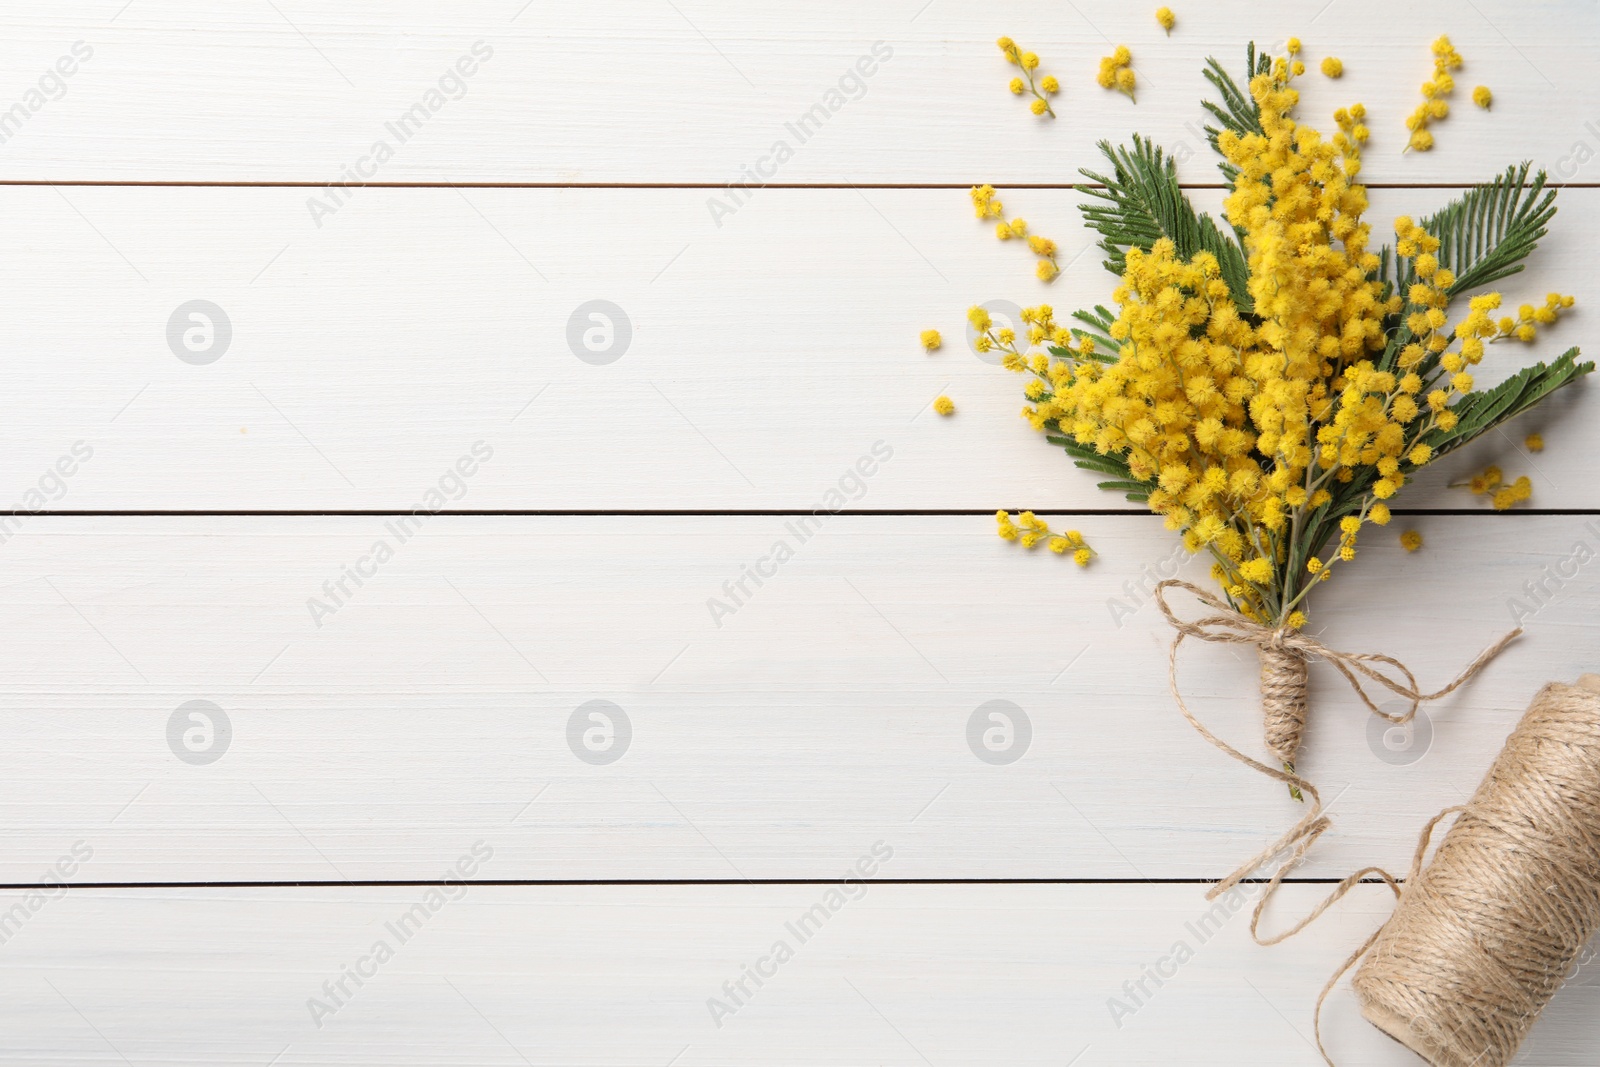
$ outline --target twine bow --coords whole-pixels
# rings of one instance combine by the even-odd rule
[[[1293,827],[1218,883],[1207,894],[1208,900],[1232,889],[1278,854],[1290,850],[1289,856],[1275,871],[1253,909],[1250,930],[1253,939],[1263,946],[1278,944],[1303,930],[1367,876],[1378,876],[1399,899],[1402,884],[1381,867],[1367,867],[1348,876],[1312,911],[1288,929],[1265,939],[1258,933],[1261,916],[1286,875],[1297,867],[1316,840],[1331,826],[1316,787],[1286,764],[1282,771],[1246,755],[1216,736],[1190,711],[1182,697],[1177,678],[1177,652],[1185,640],[1192,637],[1209,643],[1255,645],[1263,656],[1263,693],[1270,696],[1273,686],[1285,686],[1286,657],[1307,661],[1320,658],[1338,670],[1371,713],[1398,725],[1412,721],[1421,704],[1442,698],[1466,683],[1523,631],[1519,626],[1485,649],[1447,686],[1430,693],[1420,692],[1414,673],[1396,658],[1381,653],[1351,653],[1333,649],[1315,638],[1285,627],[1270,627],[1241,614],[1217,596],[1189,582],[1173,578],[1157,584],[1154,596],[1163,614],[1176,633],[1169,650],[1169,681],[1173,698],[1187,721],[1209,742],[1238,761],[1311,797],[1311,807]],[[1192,621],[1179,618],[1166,599],[1168,589],[1183,589],[1216,613]],[[1269,744],[1286,729],[1297,733],[1304,720],[1305,704],[1302,684],[1280,713],[1299,721],[1268,723]],[[1376,933],[1338,970],[1319,995],[1315,1022],[1317,1047],[1331,1066],[1320,1036],[1321,1004],[1338,980],[1376,942]],[[1361,682],[1364,678],[1385,688],[1410,703],[1403,713],[1385,712],[1375,704]],[[1426,826],[1412,863],[1411,878],[1419,872],[1432,832],[1442,818],[1460,809],[1451,807]]]

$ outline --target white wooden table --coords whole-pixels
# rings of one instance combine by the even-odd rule
[[[741,5],[695,0],[389,2],[65,0],[0,6],[0,288],[7,296],[0,483],[15,501],[0,531],[0,1061],[20,1064],[905,1065],[1314,1064],[1310,1006],[1329,972],[1388,912],[1387,892],[1367,885],[1296,940],[1258,949],[1241,911],[1212,912],[1204,888],[1298,817],[1284,791],[1221,757],[1180,721],[1165,686],[1166,626],[1145,591],[1154,572],[1202,577],[1156,520],[1104,494],[1017,418],[1019,382],[966,350],[963,310],[990,299],[1086,306],[1110,295],[1069,186],[1100,140],[1144,131],[1178,152],[1198,203],[1221,198],[1201,134],[1204,56],[1238,69],[1247,39],[1343,57],[1344,79],[1305,78],[1303,115],[1326,126],[1336,104],[1368,104],[1375,230],[1527,157],[1565,184],[1556,228],[1511,293],[1575,292],[1580,309],[1533,350],[1494,351],[1486,377],[1590,339],[1600,224],[1600,18],[1592,1],[1190,3],[1167,38],[1147,5],[910,0]],[[1587,385],[1434,470],[1402,500],[1428,547],[1411,557],[1385,532],[1317,604],[1317,624],[1334,647],[1387,650],[1441,684],[1541,587],[1527,636],[1406,740],[1378,735],[1334,675],[1321,669],[1303,770],[1335,798],[1335,823],[1272,915],[1291,919],[1358,865],[1404,865],[1423,819],[1469,793],[1537,686],[1596,667],[1600,570],[1564,567],[1578,544],[1600,548],[1600,406]],[[1260,746],[1250,658],[1201,647],[1183,665],[1196,712],[1252,752]],[[1561,992],[1519,1063],[1600,1063],[1600,979],[1589,965]],[[983,180],[1063,249],[1064,276],[1050,288],[970,215],[965,188]],[[1468,60],[1434,153],[1401,155],[1402,126],[1442,31]],[[1032,508],[1083,530],[1103,555],[1087,572],[993,537],[997,508]],[[1055,123],[1027,116],[992,40],[1004,32],[1039,52],[1065,85]],[[1417,1062],[1361,1020],[1347,987],[1329,1001],[1324,1032],[1341,1065]],[[1535,478],[1533,507],[1498,516],[1447,483],[1492,461]],[[1137,106],[1092,84],[1095,61],[1118,42],[1132,47],[1142,87]],[[1001,762],[968,735],[992,700],[1027,727]],[[609,301],[612,335],[573,345],[592,301]],[[790,128],[833,90],[840,104],[798,138]],[[1465,100],[1480,81],[1497,94],[1490,114]],[[948,339],[933,357],[915,339],[932,326]],[[944,392],[960,406],[948,420],[927,409]],[[765,186],[727,190],[759,164]]]

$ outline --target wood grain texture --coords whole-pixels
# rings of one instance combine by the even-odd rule
[[[0,481],[16,502],[61,509],[408,509],[478,439],[495,453],[454,507],[481,509],[808,509],[877,440],[895,451],[861,508],[1127,508],[1020,420],[1022,381],[967,349],[965,309],[987,301],[1052,302],[1061,313],[1109,299],[1112,281],[1079,221],[1075,192],[1033,190],[1006,195],[1014,210],[1062,242],[1066,275],[1049,287],[1032,278],[1032,257],[975,220],[962,190],[767,190],[718,229],[699,190],[363,190],[318,230],[298,189],[14,189],[0,211],[0,284],[29,295],[7,315],[12,384],[0,401]],[[1467,506],[1466,494],[1443,487],[1492,462],[1536,478],[1535,506],[1600,507],[1600,487],[1589,474],[1600,439],[1590,386],[1584,383],[1435,468],[1399,501],[1405,507]],[[1480,371],[1485,383],[1589,340],[1588,252],[1600,239],[1600,190],[1566,190],[1555,228],[1523,273],[1504,283],[1510,304],[1576,289],[1580,306],[1532,347],[1497,343]],[[186,363],[169,344],[168,320],[196,298],[220,306],[232,338],[212,363]],[[578,308],[597,298],[619,305],[632,328],[619,359],[599,366],[568,335]],[[1382,190],[1374,193],[1373,226],[1435,209],[1451,194],[1441,190]],[[80,472],[31,502],[21,499],[79,439],[95,451]],[[930,357],[916,341],[922,328],[939,327],[948,343]],[[1535,458],[1521,450],[1522,435],[1539,428],[1550,448]],[[942,392],[959,410],[946,420],[928,408]],[[1221,194],[1206,190],[1196,200],[1214,209]]]
[[[65,837],[88,836],[97,848],[93,882],[428,879],[463,836],[494,835],[501,879],[825,878],[866,835],[895,835],[899,878],[1218,878],[1300,816],[1282,789],[1215,751],[1181,721],[1167,689],[1168,627],[1146,592],[1159,575],[1178,573],[1181,551],[1155,518],[1088,517],[1080,525],[1103,557],[1088,569],[999,541],[988,518],[835,517],[800,542],[794,518],[435,518],[403,545],[381,518],[40,518],[5,545],[7,643],[0,650],[0,718],[10,742],[0,764],[0,808],[10,832],[0,880],[32,882]],[[1592,668],[1596,572],[1576,559],[1600,549],[1600,524],[1577,517],[1450,517],[1416,522],[1430,545],[1408,556],[1392,530],[1370,532],[1362,558],[1314,601],[1314,625],[1332,647],[1397,655],[1433,688],[1520,619],[1530,631],[1468,689],[1433,707],[1412,739],[1380,730],[1331,670],[1315,670],[1313,719],[1301,766],[1333,802],[1337,825],[1301,873],[1334,878],[1372,862],[1404,865],[1423,820],[1469,794],[1537,687]],[[1247,651],[1193,645],[1185,650],[1180,677],[1194,711],[1250,753],[1261,749],[1254,660]],[[213,701],[233,728],[209,765],[184,763],[169,737],[169,721],[189,700]],[[589,763],[570,731],[608,726],[579,709],[598,699],[619,707],[614,762]],[[986,763],[968,733],[991,728],[1008,764]],[[1009,741],[989,702],[1020,723]],[[359,588],[340,576],[372,571]]]
[[[191,0],[74,0],[43,11],[12,2],[0,14],[0,63],[12,79],[1,108],[21,99],[81,39],[94,55],[16,127],[5,146],[7,178],[54,180],[215,180],[336,182],[385,138],[395,155],[363,178],[382,181],[730,182],[786,139],[795,153],[768,180],[787,182],[1065,183],[1095,158],[1094,141],[1139,130],[1190,155],[1189,180],[1216,181],[1202,143],[1203,60],[1211,55],[1240,70],[1247,39],[1271,47],[1299,34],[1314,68],[1302,82],[1307,116],[1327,117],[1335,107],[1363,100],[1375,116],[1367,178],[1387,182],[1461,182],[1491,162],[1532,156],[1570,180],[1596,181],[1591,161],[1600,139],[1600,90],[1585,74],[1598,14],[1588,3],[1384,3],[1379,0],[1297,0],[1265,8],[1239,0],[1193,6],[1168,38],[1145,5],[1067,4],[1049,10],[1016,0],[981,5],[903,0],[867,7],[841,0],[806,5],[626,2],[574,5],[541,0],[473,0],[443,9],[425,2],[316,4],[305,0],[221,7]],[[1405,120],[1432,65],[1427,42],[1448,31],[1468,62],[1434,153],[1401,155]],[[1004,32],[1037,51],[1063,84],[1057,123],[1039,123],[1005,90],[1010,71],[991,42]],[[1131,47],[1143,90],[1136,105],[1093,84],[1097,60],[1119,42]],[[446,84],[426,120],[404,141],[388,128],[431,92],[478,40],[493,52],[470,77]],[[859,83],[839,83],[880,40],[893,54]],[[813,108],[834,105],[804,142],[786,128]],[[1467,100],[1479,82],[1495,89],[1495,110],[1485,115]],[[1347,74],[1333,83],[1314,71],[1329,53],[1343,58]]]
[[[1172,707],[1153,581],[1182,570],[1172,537],[1150,516],[1084,514],[1120,506],[1017,420],[1018,382],[966,350],[962,312],[979,301],[1089,305],[1110,292],[1066,186],[1098,159],[1093,142],[1145,132],[1175,151],[1187,183],[1215,183],[1202,132],[1200,60],[1301,36],[1312,64],[1338,54],[1348,74],[1301,81],[1308,118],[1360,99],[1372,113],[1373,224],[1431,210],[1460,185],[1527,157],[1577,187],[1600,184],[1600,90],[1587,75],[1600,21],[1593,2],[1222,1],[1183,9],[1169,39],[1144,6],[949,3],[734,5],[698,1],[200,4],[192,0],[71,0],[48,7],[0,2],[0,184],[0,222],[7,382],[0,394],[0,761],[1,885],[76,883],[71,892],[0,890],[0,1060],[31,1064],[825,1064],[1311,1064],[1311,1002],[1332,968],[1388,913],[1387,892],[1368,885],[1291,943],[1265,951],[1249,943],[1241,901],[1214,913],[1201,886],[1274,837],[1303,809],[1190,732]],[[1581,387],[1429,474],[1402,502],[1424,512],[1366,536],[1363,559],[1319,596],[1313,625],[1332,646],[1395,654],[1433,686],[1518,620],[1529,633],[1408,737],[1378,730],[1332,671],[1314,668],[1314,715],[1301,768],[1326,789],[1335,823],[1299,876],[1405,864],[1422,820],[1468,793],[1538,685],[1593,669],[1600,523],[1590,515],[1438,515],[1481,504],[1443,486],[1489,461],[1534,478],[1536,506],[1600,509],[1592,388]],[[1515,296],[1575,292],[1579,311],[1533,350],[1496,346],[1483,380],[1586,340],[1600,190],[1576,187]],[[1236,649],[1186,648],[1181,677],[1196,713],[1248,752],[1260,749],[1253,661]],[[1595,1061],[1595,975],[1586,963],[1547,1012],[1520,1063],[1570,1067]],[[1031,508],[1085,532],[1103,555],[1087,570],[997,541],[990,518],[926,512]],[[983,180],[1065,251],[1055,287],[971,218],[964,187]],[[1439,32],[1468,59],[1434,153],[1398,152]],[[1060,122],[1038,123],[1006,91],[999,33],[1037,50],[1064,85]],[[1340,1064],[1411,1063],[1338,993],[1325,1019]],[[575,311],[593,299],[620,305],[633,332],[617,362],[585,359],[568,338]],[[182,360],[168,334],[178,308],[199,299],[221,307],[232,335],[218,360]],[[787,928],[834,889],[747,881],[841,879],[880,843],[892,851],[804,943]],[[797,954],[718,1027],[707,1003],[783,937]],[[317,1026],[308,1004],[383,939],[397,951]],[[1143,86],[1138,106],[1090,84],[1097,57],[1127,42]],[[439,889],[345,883],[698,880],[699,885],[480,885]],[[1158,988],[1129,991],[1183,941],[1195,954]],[[793,151],[749,193],[728,192],[782,140]],[[1297,918],[1326,887],[1288,885],[1274,920]],[[591,516],[428,516],[438,509],[595,511]],[[46,516],[41,511],[177,511],[173,516]],[[1409,526],[1429,543],[1406,557],[1394,535]],[[284,517],[194,516],[194,511],[285,510]],[[1466,102],[1479,82],[1497,94],[1489,114]],[[932,357],[915,340],[932,326],[948,340]],[[927,406],[944,392],[960,410],[942,421]]]
[[[1159,1065],[1185,1063],[1310,1066],[1322,1062],[1310,1044],[1312,1003],[1332,968],[1388,913],[1388,891],[1365,885],[1299,939],[1267,951],[1250,944],[1245,895],[1213,912],[1199,887],[898,886],[861,883],[836,890],[837,911],[802,928],[798,921],[831,892],[825,886],[466,889],[397,936],[398,923],[425,895],[418,889],[67,892],[23,921],[6,943],[4,1053],[11,1061],[85,1067],[132,1062],[319,1065],[744,1065]],[[1590,967],[1558,995],[1519,1063],[1571,1067],[1593,1063],[1597,987]],[[1403,1067],[1416,1059],[1362,1021],[1347,986],[1333,996],[1324,1017],[1330,1052],[1351,1067]],[[759,963],[772,974],[738,1006],[721,987]],[[1298,915],[1320,898],[1325,887],[1294,886],[1280,897],[1279,915]],[[369,976],[337,1004],[322,987],[360,964]],[[707,1002],[714,997],[735,1008],[717,1027]],[[1123,984],[1142,980],[1148,995],[1136,1006]],[[781,966],[769,961],[780,939],[794,951]],[[311,998],[336,1008],[314,1025]],[[393,950],[385,963],[368,962],[380,940]],[[1143,972],[1158,966],[1169,975],[1158,988]],[[1173,952],[1181,941],[1193,956],[1178,966]],[[1112,997],[1134,1009],[1113,1019]],[[875,843],[863,838],[851,862]]]

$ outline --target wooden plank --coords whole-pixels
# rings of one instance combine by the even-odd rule
[[[81,877],[96,882],[420,879],[431,877],[466,839],[493,837],[496,879],[826,878],[868,838],[895,837],[895,878],[1218,878],[1289,826],[1303,810],[1278,787],[1212,749],[1177,716],[1165,679],[1169,629],[1146,590],[1180,563],[1172,537],[1150,516],[1073,519],[1103,555],[1088,569],[999,541],[985,517],[816,518],[802,543],[792,517],[433,518],[402,544],[383,518],[38,518],[6,544],[0,673],[0,817],[9,828],[0,881],[32,883],[71,839],[91,840],[96,856]],[[1367,535],[1363,556],[1313,603],[1313,627],[1332,648],[1387,651],[1435,687],[1519,619],[1530,630],[1477,680],[1428,711],[1428,730],[1386,738],[1330,669],[1314,671],[1315,711],[1301,766],[1333,802],[1335,825],[1302,874],[1335,877],[1372,862],[1403,865],[1424,819],[1469,794],[1538,686],[1594,668],[1597,523],[1581,517],[1430,517]],[[1254,657],[1236,648],[1186,647],[1179,676],[1194,711],[1248,752],[1261,751]],[[1395,535],[1413,524],[1429,543],[1408,556]]]
[[[721,186],[759,164],[778,182],[1064,182],[1095,157],[1094,141],[1139,130],[1193,156],[1192,180],[1215,180],[1203,146],[1203,60],[1212,55],[1241,70],[1246,40],[1279,46],[1298,33],[1314,68],[1302,83],[1307,117],[1361,99],[1374,113],[1369,179],[1392,182],[1458,181],[1503,161],[1531,156],[1574,180],[1595,181],[1590,163],[1600,142],[1600,89],[1581,74],[1597,27],[1594,5],[1569,2],[1447,4],[1345,0],[1331,13],[1321,0],[1297,0],[1269,7],[1230,0],[1179,14],[1179,28],[1165,37],[1145,6],[1043,9],[1015,0],[986,4],[910,1],[866,9],[844,0],[811,3],[802,11],[632,0],[592,7],[514,0],[470,0],[444,9],[423,2],[241,5],[71,0],[44,13],[19,7],[4,15],[0,63],[11,77],[2,107],[22,106],[5,132],[6,178],[44,180],[696,182]],[[1468,62],[1434,153],[1402,155],[1404,123],[1432,66],[1427,45],[1441,32],[1449,32]],[[1004,31],[1039,52],[1064,85],[1056,123],[1037,122],[1005,88],[1011,72],[991,42]],[[1131,47],[1142,88],[1137,105],[1092,83],[1098,60],[1118,42]],[[1478,82],[1495,89],[1495,108],[1486,115],[1467,100]],[[1329,53],[1343,58],[1347,74],[1333,83],[1314,71]],[[793,156],[775,166],[777,141],[787,142]],[[393,155],[379,163],[372,146],[381,139]]]
[[[480,440],[494,456],[447,504],[470,509],[808,509],[880,440],[893,455],[856,508],[1122,507],[1020,420],[1020,381],[967,349],[964,312],[972,303],[1053,301],[1061,311],[1109,299],[1111,283],[1077,218],[1076,193],[1022,190],[1007,200],[1062,243],[1066,277],[1047,287],[1031,277],[1032,258],[976,222],[961,190],[769,190],[717,229],[698,190],[365,190],[319,230],[305,218],[304,189],[14,188],[0,210],[0,280],[14,296],[8,330],[12,385],[0,399],[0,477],[17,509],[410,509]],[[1412,508],[1471,504],[1446,485],[1493,461],[1536,478],[1535,506],[1600,507],[1600,486],[1587,474],[1600,439],[1588,392],[1574,390],[1434,470],[1401,500]],[[1533,347],[1497,344],[1481,370],[1485,383],[1584,340],[1582,279],[1600,232],[1600,190],[1566,190],[1556,229],[1508,291],[1514,301],[1577,290],[1581,307]],[[1373,224],[1437,207],[1449,194],[1439,190],[1382,190],[1374,195]],[[629,341],[582,311],[597,299],[619,305]],[[187,318],[196,299],[218,305],[227,336]],[[917,333],[939,327],[948,343],[933,357],[921,352]],[[1521,436],[1541,428],[1550,448],[1537,458],[1520,452]],[[959,413],[942,420],[928,406],[941,392],[953,396]],[[80,440],[93,456],[80,465],[70,454]],[[606,364],[585,345],[591,342],[617,354]],[[64,455],[72,477],[50,473]]]
[[[1313,1002],[1328,974],[1388,912],[1388,890],[1365,885],[1295,940],[1265,950],[1248,941],[1248,893],[1208,905],[1199,886],[902,886],[862,880],[840,886],[450,888],[450,897],[421,888],[305,890],[69,891],[13,925],[2,976],[8,1020],[0,1046],[16,1062],[84,1065],[161,1062],[402,1065],[551,1063],[588,1065],[883,1064],[1321,1064],[1310,1042]],[[1520,1063],[1567,1067],[1592,1063],[1598,987],[1591,966],[1566,985],[1535,1029]],[[1328,1047],[1340,1064],[1401,1067],[1415,1058],[1363,1021],[1347,984],[1331,997],[1323,1021]],[[1322,896],[1326,886],[1289,886],[1274,911],[1297,917]],[[870,862],[875,841],[863,838],[855,848]],[[758,966],[768,973],[759,987],[743,973]]]

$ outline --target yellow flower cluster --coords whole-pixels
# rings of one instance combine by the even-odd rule
[[[1051,365],[1050,357],[1042,353],[1027,355],[1025,350],[1041,345],[1066,346],[1074,343],[1070,329],[1057,325],[1054,321],[1052,308],[1048,305],[1020,309],[1020,315],[1027,328],[1027,339],[1021,347],[1012,328],[995,328],[988,312],[980,306],[969,308],[968,322],[978,334],[973,344],[977,352],[1002,351],[1002,366],[1014,371],[1032,370],[1041,376],[1049,372]],[[1039,399],[1033,394],[1044,387],[1040,383],[1030,382],[1025,390],[1030,399]],[[1085,355],[1092,354],[1092,341],[1086,349],[1080,341],[1080,351]],[[1036,423],[1036,428],[1043,428],[1043,423]],[[1025,409],[1023,414],[1028,415],[1031,409]]]
[[[1131,67],[1131,53],[1125,45],[1117,45],[1112,55],[1101,58],[1096,82],[1104,89],[1115,89],[1123,93],[1136,103],[1135,94],[1137,83],[1136,75]]]
[[[1156,19],[1159,24],[1169,36],[1175,25],[1175,15],[1169,7],[1164,6],[1157,9],[1156,14]]]
[[[1531,480],[1526,476],[1520,476],[1513,482],[1508,483],[1503,480],[1503,473],[1498,466],[1490,466],[1482,473],[1474,476],[1465,483],[1452,483],[1449,488],[1467,488],[1475,495],[1486,495],[1490,497],[1493,508],[1498,511],[1508,510],[1517,503],[1531,499]]]
[[[1369,249],[1366,190],[1357,181],[1366,112],[1359,104],[1336,115],[1340,131],[1329,141],[1291,117],[1300,96],[1291,83],[1304,66],[1280,57],[1249,83],[1263,132],[1219,134],[1217,148],[1238,173],[1224,206],[1227,220],[1244,234],[1250,314],[1243,314],[1215,256],[1204,251],[1182,260],[1169,239],[1127,250],[1114,318],[1098,341],[1091,331],[1057,325],[1048,305],[1022,310],[1027,337],[994,325],[980,307],[968,312],[979,352],[1001,351],[1003,366],[1029,375],[1023,414],[1035,428],[1124,459],[1132,478],[1149,486],[1147,505],[1183,536],[1188,550],[1212,555],[1214,575],[1236,608],[1254,618],[1293,628],[1305,623],[1300,605],[1312,586],[1329,578],[1332,566],[1354,559],[1363,523],[1388,524],[1390,499],[1434,456],[1427,435],[1457,427],[1453,402],[1475,388],[1469,368],[1484,358],[1484,342],[1501,332],[1490,314],[1501,305],[1498,292],[1472,297],[1467,314],[1452,326],[1448,315],[1455,276],[1439,262],[1440,240],[1408,217],[1395,220],[1397,270],[1410,283],[1391,293],[1378,278],[1379,256]],[[1385,319],[1398,316],[1413,336],[1387,359]],[[1550,321],[1559,301],[1531,313],[1533,322]],[[1325,560],[1313,546],[1337,535]],[[1526,480],[1500,490],[1525,498]]]
[[[1057,247],[1054,241],[1037,235],[1027,235],[1027,223],[1020,218],[1012,220],[1009,224],[1002,222],[997,225],[996,232],[1000,240],[1008,240],[1012,238],[1025,239],[1031,251],[1041,257],[1038,263],[1036,273],[1040,280],[1048,282],[1054,279],[1059,272],[1056,260]]]
[[[1055,114],[1047,98],[1059,91],[1059,81],[1053,76],[1037,77],[1036,73],[1040,65],[1040,57],[1032,52],[1023,52],[1010,37],[1001,37],[996,42],[1008,62],[1022,70],[1022,76],[1012,78],[1009,84],[1010,91],[1017,96],[1027,92],[1034,97],[1030,104],[1030,109],[1034,115],[1055,118]]]
[[[1370,132],[1365,122],[1366,110],[1363,104],[1357,103],[1347,109],[1343,108],[1335,110],[1334,117],[1340,133],[1335,135],[1333,144],[1347,158],[1358,159],[1362,148],[1369,138]]]
[[[979,186],[972,187],[969,193],[977,218],[981,220],[992,218],[1003,218],[1003,204],[997,197],[996,191],[992,185],[986,184]]]
[[[1513,339],[1529,343],[1536,339],[1539,325],[1554,325],[1562,311],[1573,306],[1575,297],[1552,292],[1547,294],[1544,306],[1535,308],[1531,303],[1519,306],[1517,318],[1506,316],[1499,319],[1496,324],[1496,332],[1490,339],[1494,341]]]
[[[1339,79],[1344,72],[1342,61],[1336,57],[1330,56],[1323,59],[1320,65],[1321,72],[1330,79]]]
[[[1434,62],[1434,75],[1421,88],[1424,100],[1408,118],[1406,124],[1411,133],[1407,148],[1425,152],[1433,147],[1434,137],[1427,128],[1430,122],[1447,117],[1450,105],[1443,98],[1453,92],[1454,82],[1451,72],[1461,67],[1463,61],[1447,36],[1440,36],[1431,46]],[[1481,106],[1488,106],[1478,101],[1476,90],[1473,98]]]
[[[996,218],[1000,219],[995,228],[997,238],[1002,241],[1015,239],[1024,240],[1031,251],[1039,257],[1035,275],[1042,281],[1049,283],[1060,273],[1057,261],[1058,247],[1053,240],[1037,235],[1029,235],[1027,221],[1017,217],[1007,222],[1003,216],[1003,205],[992,186],[984,185],[970,189],[970,194],[978,219]]]
[[[1286,51],[1291,58],[1296,56],[1302,51],[1302,43],[1298,37],[1290,37],[1286,43]],[[1287,68],[1287,74],[1295,78],[1305,73],[1305,68],[1304,62],[1297,59],[1292,59]]]
[[[1032,549],[1044,542],[1055,554],[1065,554],[1070,551],[1075,562],[1080,566],[1087,566],[1097,553],[1088,545],[1078,530],[1067,530],[1060,533],[1052,533],[1047,523],[1030,511],[1020,512],[1014,522],[1008,512],[1001,510],[996,513],[999,535],[1002,539],[1019,543],[1025,548]]]
[[[1493,95],[1488,87],[1480,85],[1474,88],[1472,95],[1473,102],[1479,107],[1486,110],[1491,107],[1493,99]]]

